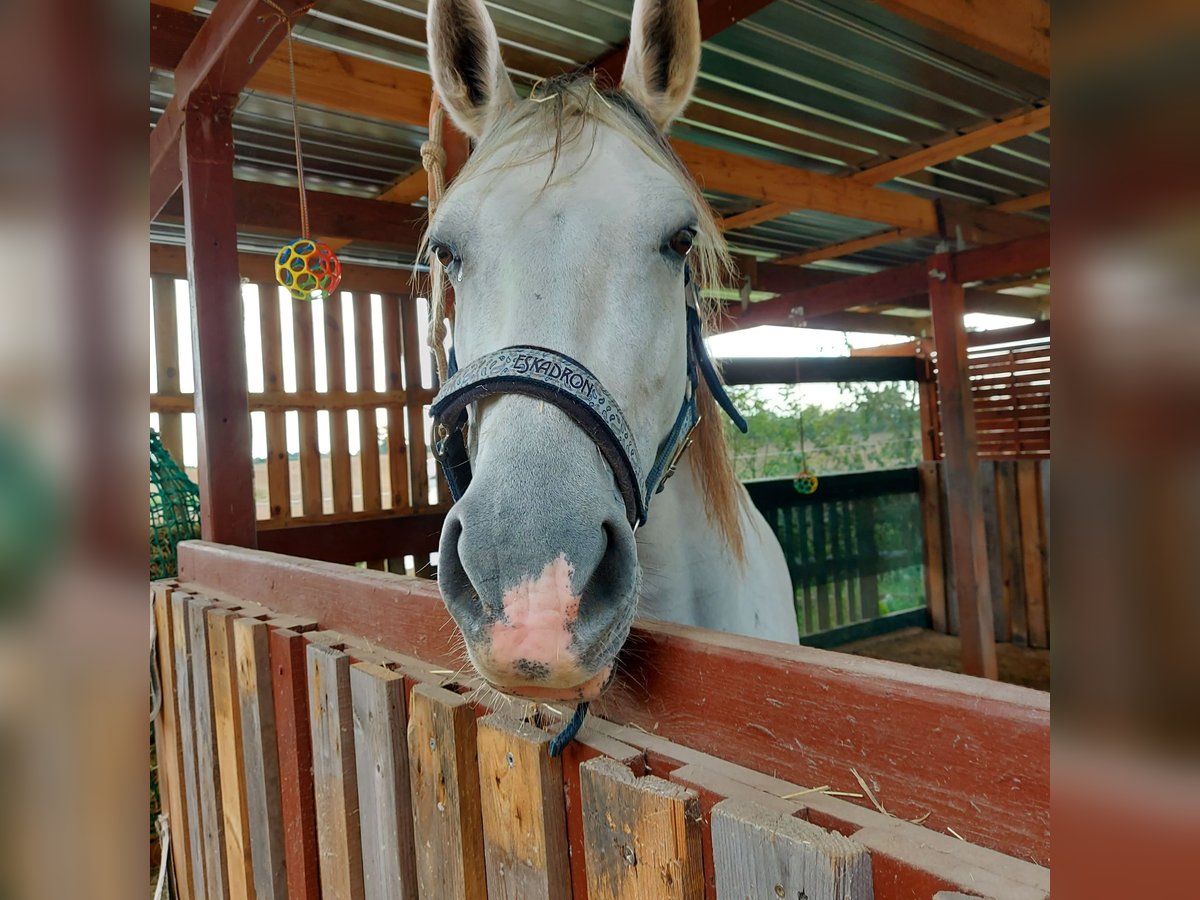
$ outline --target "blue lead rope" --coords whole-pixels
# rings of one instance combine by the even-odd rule
[[[576,736],[582,726],[587,713],[589,704],[584,702],[578,705],[573,715],[563,728],[552,740],[549,746],[549,757],[558,757],[562,751]]]

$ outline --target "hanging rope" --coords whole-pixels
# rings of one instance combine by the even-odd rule
[[[427,199],[428,219],[431,223],[445,189],[445,171],[447,164],[447,156],[443,144],[443,132],[444,110],[436,101],[431,115],[428,139],[422,144],[420,150],[423,168],[429,174],[430,182]],[[448,375],[448,362],[445,346],[448,312],[445,307],[445,274],[438,259],[434,258],[430,262],[430,326],[428,332],[428,345],[434,355],[438,373],[439,383],[445,383]]]
[[[573,715],[563,728],[551,741],[548,752],[550,757],[558,757],[566,746],[574,739],[581,728],[587,713],[589,705],[586,701],[577,706]]]

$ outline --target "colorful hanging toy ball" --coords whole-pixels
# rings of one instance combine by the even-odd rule
[[[798,474],[794,480],[793,485],[795,490],[802,495],[810,495],[816,492],[818,485],[818,477],[813,473],[806,470]]]
[[[341,280],[340,262],[332,250],[327,245],[308,238],[298,238],[281,248],[275,258],[275,270],[277,282],[289,291],[293,298],[300,300],[324,299],[335,291]]]

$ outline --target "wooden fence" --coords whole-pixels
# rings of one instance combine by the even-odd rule
[[[944,891],[1015,899],[1048,897],[1049,710],[1044,696],[1021,688],[675,626],[641,623],[631,637],[630,681],[595,706],[578,740],[556,760],[546,750],[564,711],[480,696],[459,666],[444,606],[428,583],[346,567],[192,542],[181,545],[181,581],[154,585],[159,661],[164,697],[156,735],[179,897],[282,898],[681,898],[804,897],[808,900],[933,897]]]
[[[794,489],[792,479],[775,479],[747,482],[748,492],[781,543],[792,580],[801,637],[809,645],[831,646],[860,637],[911,624],[925,624],[925,603],[919,569],[922,564],[921,527],[917,469],[903,469],[822,477],[816,494],[802,496]],[[895,579],[889,592],[886,575],[910,569],[912,596],[901,596],[904,587]],[[916,609],[918,614],[899,612],[905,609]]]
[[[979,460],[987,548],[988,570],[996,640],[1039,648],[1049,647],[1049,514],[1050,460],[1021,459],[1017,460]],[[940,463],[923,463],[920,467],[921,503],[925,537],[926,588],[933,629],[952,634],[958,634],[958,614],[951,568],[953,559],[946,549],[949,545],[945,485]]]

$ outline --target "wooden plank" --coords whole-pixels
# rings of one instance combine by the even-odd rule
[[[963,673],[995,679],[997,668],[981,492],[979,484],[977,436],[966,362],[963,288],[955,280],[953,262],[947,253],[931,259],[928,282],[938,360],[937,373],[945,454],[943,473],[947,492],[946,516],[950,529],[949,551],[953,561],[953,573],[962,652]]]
[[[786,203],[796,209],[810,209],[903,227],[920,228],[929,233],[937,230],[937,216],[932,202],[914,196],[859,184],[849,180],[674,139],[671,145],[703,188],[759,200]]]
[[[186,803],[188,843],[190,851],[189,867],[192,879],[191,886],[192,896],[198,900],[208,897],[206,872],[205,849],[198,766],[198,749],[196,741],[196,727],[189,617],[190,603],[188,594],[174,590],[171,596],[173,647],[182,754],[184,771],[184,794]]]
[[[200,502],[201,535],[205,540],[254,547],[256,514],[251,459],[251,438],[248,406],[244,319],[237,259],[237,231],[232,202],[233,156],[232,110],[236,95],[200,101],[187,113],[182,145],[184,206],[191,301]]]
[[[944,36],[1048,79],[1051,71],[1050,30],[1050,6],[1043,0],[878,0],[878,6]]]
[[[813,549],[812,560],[814,564],[813,573],[817,598],[817,622],[819,630],[826,630],[836,624],[836,616],[832,606],[836,598],[831,599],[828,572],[828,559],[829,551],[826,541],[825,519],[827,507],[823,503],[812,505],[813,524]]]
[[[350,690],[350,659],[345,653],[310,642],[306,655],[309,692],[309,717],[312,739],[314,789],[321,889],[324,900],[360,900],[364,897],[362,848],[358,812],[359,805]]]
[[[191,665],[197,780],[207,893],[210,900],[229,900],[230,893],[227,869],[224,816],[222,802],[208,647],[206,612],[210,604],[202,598],[189,596],[186,606],[188,638]]]
[[[696,793],[654,776],[637,777],[617,761],[600,758],[584,763],[580,770],[584,816],[586,864],[589,900],[687,900],[704,897],[704,883],[699,802]]]
[[[478,721],[478,759],[488,896],[552,900],[568,900],[572,898],[561,757],[551,758],[548,752],[551,735],[527,723],[497,715],[489,715]]]
[[[960,630],[958,600],[958,584],[955,577],[955,559],[951,549],[950,523],[948,512],[948,498],[944,459],[939,466],[938,479],[941,540],[944,553],[947,612],[947,633],[957,636]]]
[[[997,502],[996,461],[980,459],[979,474],[982,492],[982,507],[986,537],[989,584],[993,601],[993,617],[995,634],[998,641],[1011,641],[1011,630],[1009,604],[1010,599],[1005,590]]]
[[[996,204],[993,208],[1001,211],[1017,213],[1030,211],[1051,206],[1051,190],[1046,190],[1034,194],[1009,200]]]
[[[487,895],[475,716],[469,703],[458,695],[433,685],[419,684],[410,693],[408,743],[419,893],[421,897],[452,897],[467,900],[483,900]]]
[[[422,405],[415,395],[421,384],[421,357],[425,351],[419,339],[415,300],[411,297],[400,305],[405,387],[412,395],[405,407],[408,429],[408,458],[410,469],[411,501],[414,509],[421,509],[429,506],[429,483],[428,472],[429,458],[427,448],[426,431],[428,424]]]
[[[158,582],[153,587],[158,672],[162,698],[160,712],[154,723],[156,756],[159,773],[160,792],[163,799],[171,835],[174,882],[179,900],[192,900],[193,896],[202,898],[203,894],[193,894],[191,835],[189,824],[188,796],[185,784],[185,760],[180,711],[181,698],[177,696],[175,633],[173,624],[172,587]]]
[[[329,412],[333,503],[335,512],[353,512],[353,491],[347,413],[339,410]],[[337,293],[323,301],[327,383],[328,392],[346,392],[346,383],[345,337],[343,323],[342,294]]]
[[[1019,513],[1015,461],[1007,460],[996,463],[997,495],[997,527],[1000,550],[1001,571],[1008,619],[1009,640],[1021,646],[1028,646],[1029,638]]]
[[[398,510],[408,510],[413,508],[408,481],[408,442],[404,436],[404,406],[388,406],[387,440],[388,444],[388,474],[391,480],[392,490],[391,507]],[[404,364],[402,352],[403,344],[400,334],[400,306],[403,301],[397,294],[383,294],[383,338],[384,370],[389,391],[404,390]]]
[[[309,721],[306,663],[307,640],[299,633],[283,629],[273,629],[268,636],[275,707],[283,824],[283,845],[287,876],[287,895],[290,900],[320,900],[320,892],[311,735]]]
[[[829,244],[778,259],[776,264],[799,266],[822,260],[837,258],[858,253],[911,238],[923,236],[926,232],[918,228],[893,228],[861,237]]]
[[[358,662],[351,667],[350,675],[363,862],[364,897],[368,900],[414,900],[418,897],[408,759],[404,736],[407,730],[404,675],[372,663]]]
[[[369,392],[364,395],[357,392],[342,391],[336,392],[307,390],[303,391],[256,392],[249,395],[248,406],[251,411],[275,412],[313,410],[330,410],[345,411],[359,408],[365,403],[379,406],[404,404],[410,399],[408,392]],[[187,393],[172,395],[152,394],[150,398],[151,411],[187,412],[194,409],[193,395]],[[416,399],[422,403],[428,403],[436,393],[431,389],[419,389]]]
[[[180,393],[179,345],[175,282],[175,277],[154,274],[152,282],[153,311],[157,392]],[[179,413],[159,413],[159,432],[164,447],[178,465],[183,465],[182,419]]]
[[[252,859],[244,761],[242,750],[242,727],[232,623],[238,614],[226,609],[208,609],[206,613],[213,710],[223,813],[225,846],[230,900],[253,900],[256,896]]]
[[[1051,117],[1050,105],[1024,112],[939,142],[908,155],[868,168],[849,177],[860,184],[877,185],[898,177],[912,174],[925,168],[994,146],[1050,127]]]
[[[396,554],[427,554],[437,551],[440,531],[446,514],[443,508],[435,512],[357,519],[323,524],[292,522],[285,528],[259,531],[259,547],[266,551],[353,565],[363,559],[380,558]]]
[[[269,643],[270,626],[265,622],[240,616],[232,622],[237,671],[238,706],[241,714],[242,749],[254,889],[259,900],[285,900],[288,896],[279,761]]]
[[[1037,462],[1032,460],[1017,460],[1016,471],[1022,554],[1028,621],[1029,645],[1035,648],[1045,648],[1049,646],[1049,628],[1044,576],[1045,560],[1045,545],[1042,534],[1037,481]]]
[[[870,855],[863,847],[849,838],[744,799],[727,799],[712,808],[711,823],[717,900],[751,897],[805,897],[809,900],[874,900]]]
[[[894,815],[914,819],[928,812],[975,844],[1045,862],[1049,845],[1049,700],[1046,693],[947,673],[647,620],[638,620],[622,653],[622,674],[617,688],[605,694],[605,717],[630,726],[628,744],[644,729],[703,752],[738,761],[802,785],[825,784],[833,772],[840,772],[847,791],[856,784],[845,768],[848,747],[861,762],[857,767]],[[179,549],[180,579],[264,604],[278,612],[317,618],[328,628],[362,636],[391,651],[407,654],[454,672],[461,664],[461,643],[434,582],[199,542],[184,542]]]
[[[363,510],[368,512],[381,510],[380,456],[375,407],[360,407],[359,412],[360,438],[360,458]],[[357,387],[360,394],[375,389],[373,327],[371,313],[371,297],[368,293],[357,292],[353,294],[355,352],[357,363]]]
[[[924,537],[925,579],[925,601],[928,605],[932,629],[949,635],[946,606],[946,552],[942,543],[942,513],[941,492],[938,488],[938,462],[923,462],[917,467],[920,474],[920,520]]]
[[[301,410],[298,415],[299,433],[299,467],[301,479],[302,511],[305,516],[320,515],[323,511],[321,472],[321,462],[319,450],[317,416],[313,410]],[[293,327],[294,354],[297,391],[315,391],[315,349],[312,305],[306,302],[291,300]]]
[[[269,507],[269,519],[283,521],[291,516],[290,473],[284,412],[266,411],[267,471]],[[284,388],[282,359],[279,287],[273,282],[258,283],[264,393],[282,393]]]

